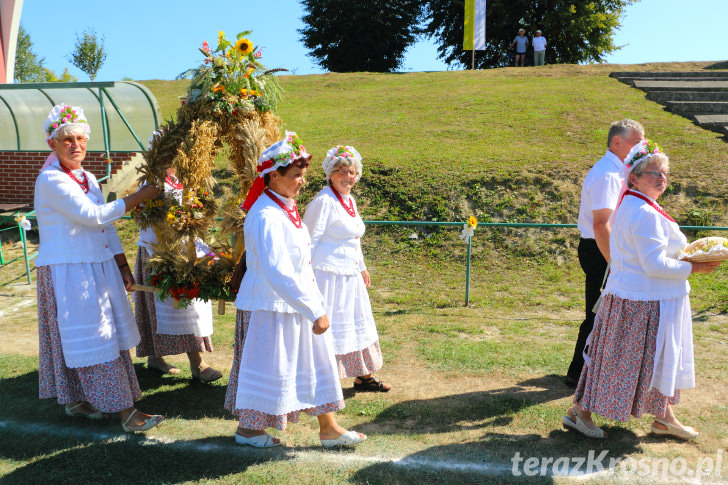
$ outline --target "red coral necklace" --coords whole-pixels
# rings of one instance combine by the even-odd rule
[[[269,198],[275,202],[278,206],[282,208],[296,228],[302,228],[302,223],[301,218],[297,209],[297,206],[294,200],[294,205],[293,209],[289,209],[285,204],[268,189],[266,188],[264,191]]]
[[[174,180],[171,176],[167,175],[165,179],[165,183],[166,183],[176,190],[181,190],[183,189],[183,185],[175,176]]]
[[[356,217],[356,212],[354,208],[353,201],[350,197],[348,207],[345,203],[341,194],[335,189],[333,185],[329,185],[331,189],[347,213],[352,217]]]
[[[88,179],[84,171],[83,173],[83,180],[78,180],[71,170],[64,165],[65,164],[58,162],[62,170],[79,185],[85,194],[88,194],[89,190],[89,184]]]

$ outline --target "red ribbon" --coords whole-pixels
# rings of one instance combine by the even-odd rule
[[[265,188],[264,179],[263,177],[256,177],[248,193],[244,202],[241,207],[247,212],[263,192]],[[272,158],[263,162],[259,165],[256,168],[259,173],[274,166],[275,162]]]
[[[259,173],[267,169],[272,167],[274,164],[274,160],[270,160],[264,161],[262,164],[257,166],[257,170]]]
[[[242,210],[248,211],[263,192],[265,185],[263,177],[256,177],[250,189],[242,206]]]
[[[659,213],[665,217],[672,222],[676,222],[671,216],[664,211],[660,206],[641,194],[628,189],[623,195],[622,198],[627,195],[635,196],[645,201]],[[621,199],[620,202],[621,204]]]

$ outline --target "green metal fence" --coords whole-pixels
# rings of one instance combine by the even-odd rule
[[[503,228],[509,227],[514,228],[576,228],[577,224],[536,223],[478,223],[478,227]],[[446,222],[424,221],[364,221],[367,225],[390,225],[413,226],[455,226],[462,227],[466,222]],[[469,306],[470,290],[471,260],[471,238],[467,237],[467,243],[465,289],[464,305]],[[728,227],[718,226],[690,226],[686,225],[679,227],[683,230],[716,230],[727,231]]]
[[[577,224],[535,223],[478,223],[478,227],[483,228],[540,228],[549,229],[576,228]],[[410,221],[397,221],[365,220],[364,223],[368,225],[399,226],[454,226],[462,228],[467,222]],[[0,246],[0,268],[24,257],[28,284],[31,284],[29,263],[37,254],[28,255],[26,238],[23,230],[18,222],[18,228],[23,246],[23,255],[5,263],[2,259],[2,250]],[[470,291],[471,261],[471,248],[472,242],[469,236],[467,242],[465,285],[465,295],[464,302],[465,306],[469,305]],[[728,226],[695,226],[685,225],[679,227],[683,230],[707,230],[728,231]],[[24,215],[28,219],[35,218],[35,210]],[[14,226],[0,231],[15,230]],[[124,216],[124,219],[130,219],[130,216]]]
[[[31,285],[30,260],[37,256],[37,252],[31,255],[28,254],[28,250],[26,232],[18,220],[17,227],[22,245],[23,255],[16,257],[9,261],[5,261],[2,249],[2,245],[0,243],[0,268],[1,268],[9,264],[22,258],[24,260],[27,282],[27,284]],[[4,219],[13,219],[22,217],[20,211],[16,211],[15,214],[5,218],[0,218],[0,223],[2,223]],[[0,229],[0,232],[15,230],[16,228],[11,226],[11,227]],[[27,219],[29,216],[34,217],[34,210],[24,215]]]

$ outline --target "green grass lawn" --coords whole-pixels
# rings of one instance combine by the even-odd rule
[[[678,417],[702,431],[700,438],[688,444],[649,436],[650,417],[619,423],[600,420],[610,438],[598,443],[561,430],[561,417],[571,401],[571,390],[562,384],[583,312],[583,276],[576,260],[576,229],[478,228],[474,237],[470,305],[464,308],[465,246],[458,238],[459,228],[369,226],[363,248],[372,277],[371,298],[385,360],[380,376],[395,387],[387,394],[354,394],[350,378],[343,381],[346,408],[338,415],[342,425],[367,433],[370,438],[353,452],[322,452],[318,444],[315,419],[305,416],[285,432],[272,433],[287,440],[287,448],[266,451],[234,446],[235,421],[222,407],[232,356],[234,308],[228,303],[226,315],[216,315],[211,361],[225,376],[211,386],[192,382],[183,356],[169,359],[183,369],[181,376],[162,376],[146,369],[142,358],[134,360],[144,393],[139,408],[167,415],[167,421],[144,436],[123,435],[116,418],[99,423],[68,419],[54,401],[37,399],[37,352],[34,291],[22,285],[21,269],[0,273],[0,451],[0,482],[161,483],[520,483],[525,478],[511,475],[513,455],[576,458],[606,451],[609,458],[648,460],[684,458],[690,467],[728,448],[728,394],[727,339],[728,269],[691,277],[698,388],[683,394]],[[473,213],[481,222],[576,222],[580,184],[589,167],[603,155],[609,122],[628,116],[639,120],[672,158],[673,181],[663,205],[681,222],[700,220],[727,226],[725,204],[728,181],[726,142],[644,99],[644,94],[607,76],[626,67],[602,65],[401,74],[337,74],[281,77],[287,95],[279,110],[286,128],[298,131],[314,158],[301,206],[323,185],[320,163],[326,150],[337,143],[353,144],[364,156],[364,175],[355,193],[365,219],[462,221]],[[171,117],[186,86],[186,81],[143,81],[155,94],[165,117]],[[639,477],[622,471],[620,475],[594,475],[579,480],[587,483],[681,481],[677,475]],[[236,193],[236,180],[222,155],[215,173],[220,185],[216,193]],[[137,230],[130,220],[116,226],[132,261]],[[703,65],[655,65],[630,68],[663,70],[699,68]],[[543,483],[570,483],[573,479],[549,475],[528,480]],[[704,482],[722,482],[728,477],[728,463],[719,476],[703,477]]]

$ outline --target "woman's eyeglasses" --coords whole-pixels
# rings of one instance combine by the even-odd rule
[[[335,172],[342,176],[346,177],[347,176],[351,177],[355,177],[359,174],[354,170],[340,169],[341,170],[336,170]]]
[[[74,143],[79,145],[84,146],[87,144],[87,138],[80,136],[76,137],[72,136],[68,136],[60,139],[60,140],[64,145],[69,146],[73,145]]]
[[[671,176],[671,172],[651,171],[644,171],[641,173],[650,175],[654,178],[658,178],[663,177],[666,179],[670,176]]]

